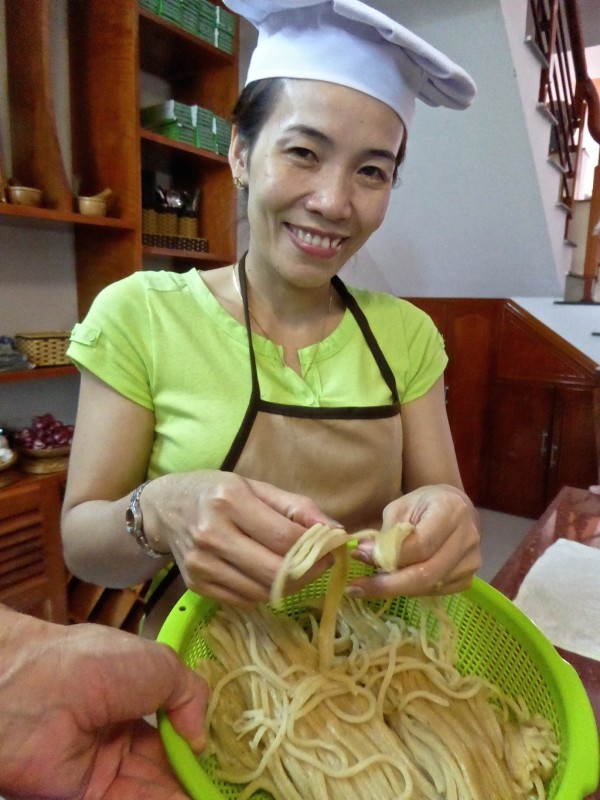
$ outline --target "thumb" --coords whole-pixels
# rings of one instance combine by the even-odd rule
[[[158,685],[168,692],[163,698],[157,697],[156,706],[164,709],[173,727],[188,743],[195,753],[200,753],[205,747],[206,739],[204,722],[209,693],[209,689],[205,680],[192,670],[184,665],[174,651],[165,645],[156,644],[163,652],[165,663],[165,669],[159,680]]]

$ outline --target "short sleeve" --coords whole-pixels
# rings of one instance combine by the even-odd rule
[[[443,373],[447,365],[448,361],[443,338],[430,317],[424,312],[408,303],[403,303],[405,308],[404,319],[405,334],[409,357],[406,375],[406,382],[402,402],[406,403],[421,397],[429,391]]]
[[[149,333],[147,308],[143,286],[135,274],[103,289],[95,299],[85,319],[73,327],[67,353],[77,367],[87,369],[122,395],[144,407],[153,410],[153,403],[150,390],[149,371],[150,344],[144,339],[144,332]]]

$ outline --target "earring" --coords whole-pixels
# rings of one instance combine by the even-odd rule
[[[236,189],[243,190],[241,189],[246,189],[246,185],[242,179],[240,177],[234,176],[233,179],[233,184]]]

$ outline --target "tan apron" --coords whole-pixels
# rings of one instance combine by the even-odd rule
[[[390,391],[390,402],[383,406],[318,408],[272,403],[262,399],[253,345],[248,304],[244,256],[239,265],[240,285],[248,337],[252,390],[244,420],[220,469],[249,478],[264,481],[283,489],[310,497],[325,512],[351,532],[366,527],[380,527],[382,511],[387,504],[401,495],[402,465],[402,427],[397,386],[392,372],[360,307],[337,276],[332,279],[332,284],[354,317]],[[186,590],[176,564],[152,594],[147,611],[152,607],[152,619],[163,618]]]

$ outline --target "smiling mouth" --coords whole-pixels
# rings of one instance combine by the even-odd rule
[[[336,251],[340,249],[345,237],[341,237],[333,235],[324,235],[316,234],[289,224],[287,226],[295,237],[306,244],[311,246],[328,250],[332,249]]]

